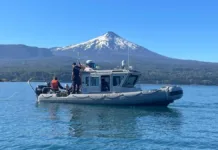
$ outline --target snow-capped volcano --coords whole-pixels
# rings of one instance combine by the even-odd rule
[[[112,59],[108,57],[112,57],[114,59],[125,59],[129,52],[131,56],[136,56],[137,58],[144,59],[162,59],[167,57],[158,54],[147,49],[143,47],[133,43],[125,39],[113,32],[109,31],[101,36],[79,44],[69,45],[70,46],[52,48],[51,50],[53,54],[59,56],[63,56],[78,57],[79,53],[80,57],[93,59],[100,59],[104,60],[108,59]]]
[[[71,51],[82,50],[86,51],[89,50],[98,50],[96,51],[107,50],[117,51],[128,50],[135,50],[144,49],[144,48],[126,40],[113,32],[110,31],[98,37],[90,40],[89,41],[78,44],[72,45],[69,46],[56,48],[55,51],[60,51],[73,50]]]

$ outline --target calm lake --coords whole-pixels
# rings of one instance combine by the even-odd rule
[[[183,98],[171,104],[167,107],[156,107],[112,106],[101,106],[85,105],[36,103],[36,98],[32,90],[27,83],[6,83],[0,83],[0,149],[14,149],[18,150],[31,149],[75,149],[87,150],[90,149],[95,150],[123,149],[127,150],[142,149],[171,149],[175,150],[180,149],[218,149],[218,87],[214,86],[182,86],[184,93]],[[161,87],[161,85],[139,85],[145,89],[152,89]],[[36,86],[37,82],[32,85]]]

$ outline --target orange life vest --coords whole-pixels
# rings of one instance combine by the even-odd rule
[[[58,90],[58,80],[52,80],[51,83],[51,88],[55,90]]]

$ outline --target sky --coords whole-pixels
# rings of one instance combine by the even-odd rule
[[[83,42],[101,35],[108,31],[112,31],[128,40],[144,47],[150,50],[163,55],[175,58],[188,59],[214,62],[218,62],[218,0],[109,0],[105,1],[101,0],[0,0],[0,44],[23,44],[31,46],[44,47],[54,47],[65,46],[78,43]]]

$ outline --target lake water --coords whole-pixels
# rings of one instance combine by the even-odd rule
[[[159,107],[107,106],[94,106],[84,105],[62,104],[48,104],[43,103],[37,104],[35,95],[27,83],[0,83],[0,149],[23,149],[74,149],[91,150],[98,149],[104,150],[115,149],[123,149],[127,150],[142,149],[171,149],[175,150],[180,149],[218,149],[218,87],[214,86],[181,86],[184,90],[184,97],[168,106],[167,108]],[[140,85],[145,89],[159,88],[162,85]]]

